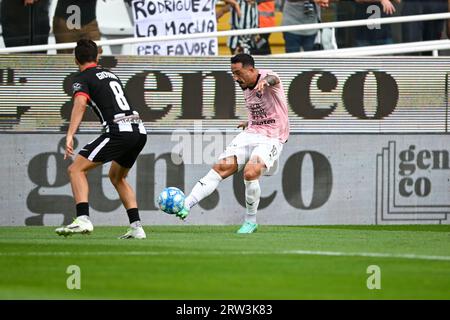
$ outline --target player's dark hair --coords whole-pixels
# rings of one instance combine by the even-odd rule
[[[241,53],[236,55],[231,58],[231,63],[233,64],[238,63],[242,63],[243,68],[244,67],[248,66],[255,67],[255,63],[253,58],[251,55],[243,53]]]
[[[77,42],[77,45],[75,49],[75,56],[77,60],[80,64],[83,64],[89,62],[96,62],[98,53],[98,48],[95,42],[91,40],[87,39],[82,39]]]

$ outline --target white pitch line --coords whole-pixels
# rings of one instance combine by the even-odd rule
[[[284,255],[304,255],[327,256],[354,257],[386,258],[397,259],[427,260],[442,261],[450,261],[450,256],[419,255],[415,254],[374,253],[366,252],[349,252],[327,251],[293,250],[287,250],[285,251],[275,251],[271,252],[257,251],[181,251],[177,252],[169,251],[163,251],[159,252],[153,251],[103,251],[81,252],[71,252],[67,251],[53,252],[0,252],[0,256],[85,256],[144,256],[185,255],[269,255],[273,254]]]
[[[297,250],[291,250],[289,251],[283,251],[284,254],[312,255],[329,256],[359,257],[389,258],[411,259],[424,260],[429,260],[450,261],[450,256],[438,256],[428,255],[406,254],[382,253],[357,252],[345,252],[323,251],[319,251]]]

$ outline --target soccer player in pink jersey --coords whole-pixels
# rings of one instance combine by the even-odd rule
[[[219,156],[219,160],[207,174],[197,182],[192,191],[186,198],[184,208],[177,215],[180,219],[185,219],[189,213],[190,209],[203,199],[211,194],[218,186],[220,182],[243,168],[244,174],[246,209],[245,222],[237,233],[254,233],[257,229],[256,215],[261,193],[259,178],[264,174],[270,174],[269,170],[275,166],[284,145],[288,140],[289,132],[289,125],[287,103],[282,83],[278,75],[270,70],[255,69],[254,60],[249,54],[239,54],[231,58],[231,69],[234,79],[243,90],[248,116],[248,121],[240,124],[244,131],[237,135],[223,153]]]

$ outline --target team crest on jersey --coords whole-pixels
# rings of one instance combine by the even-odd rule
[[[74,93],[75,92],[80,91],[82,87],[83,86],[79,83],[74,83],[72,87]]]

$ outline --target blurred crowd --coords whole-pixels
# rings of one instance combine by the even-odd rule
[[[281,14],[281,25],[285,26],[326,22],[352,20],[449,12],[450,0],[244,0],[222,0],[223,5],[217,7],[217,20],[229,13],[230,29],[243,29],[272,27],[277,25],[276,14]],[[107,2],[112,0],[53,0],[57,2],[53,19],[49,18],[49,9],[52,0],[0,0],[0,14],[3,42],[6,47],[43,44],[47,44],[50,32],[54,35],[56,43],[75,42],[83,37],[98,41],[101,36],[96,13],[97,1]],[[375,26],[365,26],[348,28],[307,30],[283,32],[285,52],[293,52],[399,43],[433,40],[450,38],[450,22],[443,20],[434,20],[395,24],[386,24]],[[231,54],[244,53],[265,55],[271,53],[271,33],[256,35],[237,36],[228,38],[228,46]],[[123,1],[130,12],[131,0]],[[60,50],[61,53],[70,53],[72,50]]]
[[[275,14],[278,10],[282,15],[281,26],[327,22],[390,17],[439,13],[445,13],[450,11],[450,0],[307,0],[238,0],[239,5],[246,10],[252,12],[250,16],[243,15],[239,18],[234,13],[230,22],[232,29],[238,29],[275,26]],[[283,32],[283,37],[285,45],[285,52],[290,53],[295,52],[327,49],[346,48],[443,39],[450,38],[450,22],[442,20],[434,20],[395,24],[384,24],[376,26],[367,26],[330,29],[306,30]],[[244,52],[254,54],[265,54],[270,53],[270,37],[266,37],[238,37],[229,41],[229,46],[231,53]],[[257,41],[262,39],[264,43],[263,50]],[[426,55],[430,53],[421,53]]]
[[[2,0],[0,7],[0,16],[3,40],[6,47],[24,46],[31,45],[47,45],[51,28],[52,29],[56,43],[62,43],[75,42],[82,38],[88,38],[92,40],[100,40],[100,32],[96,17],[97,0],[58,0],[52,22],[49,17],[50,0]],[[59,50],[58,53],[71,53],[73,50]]]

